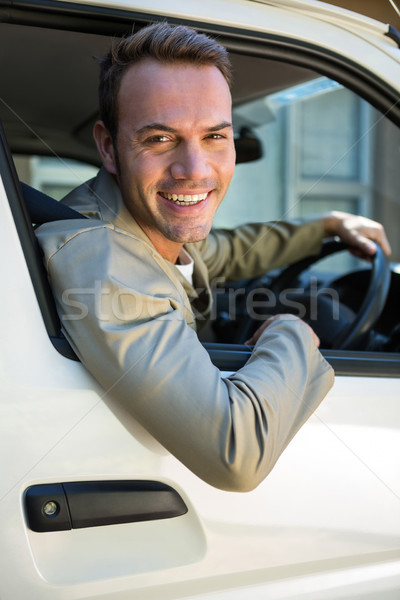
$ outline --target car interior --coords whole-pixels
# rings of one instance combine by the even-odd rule
[[[334,209],[360,213],[383,222],[394,250],[389,262],[379,250],[371,265],[354,257],[335,240],[324,245],[321,255],[265,274],[254,280],[219,283],[216,287],[216,312],[212,321],[198,333],[219,368],[233,370],[245,362],[251,350],[243,344],[263,319],[278,312],[293,312],[309,321],[321,339],[323,351],[338,373],[375,373],[387,376],[398,376],[400,353],[400,243],[396,229],[400,218],[400,175],[398,167],[400,147],[400,108],[393,100],[392,91],[338,56],[323,56],[312,47],[299,47],[293,40],[241,35],[236,32],[217,31],[210,26],[207,33],[216,34],[230,51],[234,71],[233,110],[238,169],[225,203],[217,215],[215,227],[234,227],[244,222],[304,218]],[[77,217],[46,193],[46,187],[35,185],[32,164],[51,171],[54,161],[67,169],[83,163],[97,169],[100,165],[91,130],[97,118],[97,58],[107,51],[112,38],[142,27],[147,21],[141,16],[132,24],[132,13],[121,12],[110,21],[106,11],[84,12],[82,7],[62,12],[62,3],[44,19],[36,10],[16,9],[0,26],[5,51],[0,57],[1,90],[0,107],[3,178],[48,333],[57,349],[69,358],[77,359],[62,333],[33,228],[49,220]]]

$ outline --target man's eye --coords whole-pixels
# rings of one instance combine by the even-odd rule
[[[210,139],[216,139],[214,140],[224,139],[225,135],[224,137],[222,134],[213,133],[206,136]]]
[[[153,136],[146,141],[149,143],[164,143],[170,140],[169,139],[167,136],[163,135],[159,135],[157,136]]]

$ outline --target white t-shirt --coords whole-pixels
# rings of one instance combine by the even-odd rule
[[[175,265],[190,284],[193,285],[193,272],[194,264],[193,260],[189,254],[188,254],[184,248],[182,248],[179,254],[178,259],[179,263],[176,263]]]

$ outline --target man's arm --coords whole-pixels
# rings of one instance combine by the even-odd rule
[[[320,251],[323,238],[325,234],[322,219],[299,219],[298,220],[264,223],[256,223],[243,225],[232,230],[212,230],[205,240],[197,245],[202,258],[208,269],[210,281],[222,277],[226,280],[232,281],[250,277],[257,277],[270,270],[284,266],[313,254],[317,255]]]
[[[58,225],[47,224],[38,231],[47,259],[48,271],[65,332],[83,363],[104,388],[104,393],[135,418],[167,449],[191,470],[211,485],[227,490],[246,491],[254,488],[265,478],[291,439],[317,407],[333,384],[333,372],[320,353],[311,334],[302,322],[277,320],[262,333],[247,364],[229,377],[223,378],[200,343],[195,332],[184,320],[183,300],[184,292],[172,284],[168,276],[149,254],[149,248],[122,231],[106,225],[59,237],[55,245],[51,231]]]
[[[270,270],[287,265],[311,255],[318,255],[323,239],[336,236],[353,248],[351,252],[363,258],[370,258],[375,252],[375,242],[380,244],[386,254],[390,254],[390,246],[382,225],[370,219],[341,212],[334,211],[319,217],[261,224],[248,224],[232,230],[217,230],[211,233],[205,241],[200,244],[200,251],[210,273],[210,280],[221,276],[228,280],[236,280],[249,277],[256,277]]]

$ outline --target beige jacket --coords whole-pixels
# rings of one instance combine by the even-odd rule
[[[219,488],[245,491],[253,488],[265,478],[288,443],[322,400],[333,383],[333,372],[316,347],[308,330],[302,322],[276,321],[262,334],[245,366],[229,377],[222,377],[196,336],[196,318],[201,321],[209,315],[211,305],[210,282],[255,276],[319,250],[322,236],[321,222],[248,225],[232,231],[212,232],[204,241],[186,245],[186,250],[194,259],[194,286],[189,284],[174,265],[161,257],[125,207],[114,178],[102,169],[97,177],[67,196],[66,203],[93,219],[54,222],[43,225],[37,231],[65,334],[83,363],[99,382],[166,448],[202,479]]]

